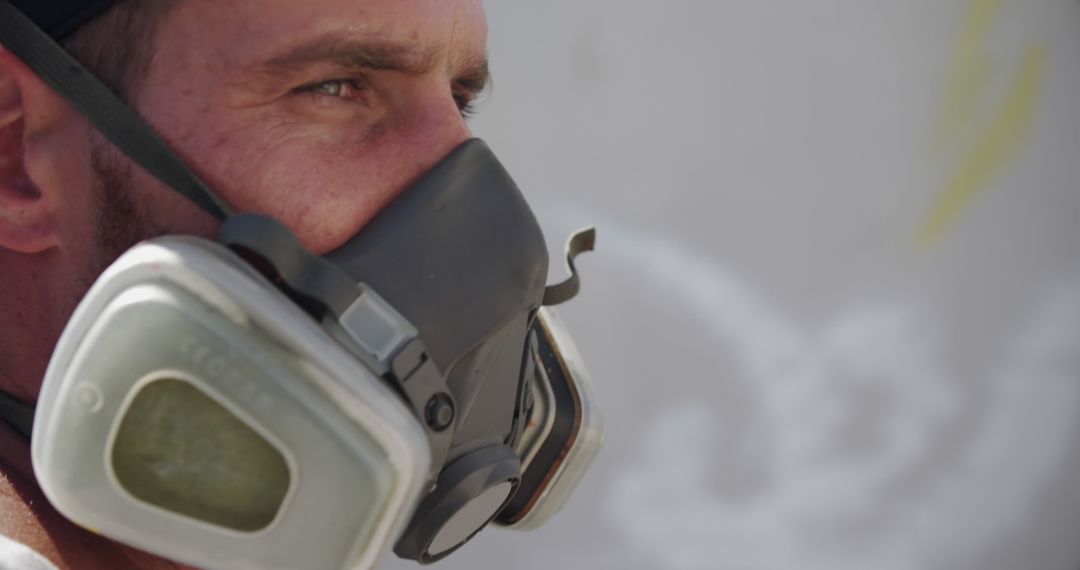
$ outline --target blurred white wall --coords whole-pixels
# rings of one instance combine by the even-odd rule
[[[589,364],[607,417],[608,445],[570,503],[548,528],[527,534],[490,529],[437,568],[741,570],[1080,569],[1080,93],[1080,0],[776,0],[772,1],[488,0],[495,88],[473,127],[501,156],[535,206],[553,247],[552,281],[563,278],[558,252],[568,231],[591,222],[599,228],[598,252],[581,258],[585,292],[562,310]],[[415,567],[393,559],[386,568]]]

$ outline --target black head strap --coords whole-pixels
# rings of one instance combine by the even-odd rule
[[[231,214],[231,210],[174,152],[152,129],[149,125],[92,74],[74,59],[48,35],[7,0],[0,0],[0,45],[14,53],[81,113],[111,142],[126,155],[155,177],[216,217],[222,219]]]
[[[0,419],[5,421],[28,440],[30,440],[31,436],[35,413],[35,408],[33,404],[28,404],[17,399],[5,391],[0,390]]]

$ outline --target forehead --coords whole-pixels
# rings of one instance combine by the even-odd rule
[[[183,0],[170,15],[159,35],[160,49],[188,54],[193,58],[203,57],[205,65],[253,64],[291,46],[325,37],[345,37],[402,44],[414,44],[442,55],[449,65],[455,60],[482,56],[486,48],[487,30],[485,17],[480,0],[248,0],[223,2],[219,0]]]

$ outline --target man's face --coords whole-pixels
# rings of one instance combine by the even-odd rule
[[[159,25],[152,64],[131,95],[133,106],[235,211],[269,214],[288,225],[308,248],[321,255],[345,243],[413,181],[470,136],[459,107],[486,84],[486,24],[480,0],[180,0]],[[0,387],[32,401],[56,340],[75,305],[103,268],[136,241],[164,234],[215,235],[218,221],[147,174],[103,140],[80,115],[11,54],[0,49],[0,275],[0,320],[21,325],[0,330]]]
[[[237,211],[265,213],[285,222],[314,252],[325,253],[344,243],[409,184],[470,136],[460,108],[486,84],[486,24],[480,0],[263,0],[239,2],[184,0],[167,16],[157,35],[155,59],[132,104],[202,177]],[[125,158],[113,155],[107,160],[95,160],[90,179],[107,188],[105,209],[118,207],[117,184],[152,231],[207,233],[214,223],[204,214],[138,169],[123,177]],[[116,211],[102,223],[123,223]],[[72,178],[80,176],[79,167],[67,169]],[[129,215],[131,208],[121,208],[119,216]]]

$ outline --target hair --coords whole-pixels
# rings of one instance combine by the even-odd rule
[[[131,102],[148,70],[156,53],[155,45],[158,29],[171,9],[177,4],[180,0],[117,0],[111,8],[82,26],[62,42],[64,47],[78,60],[124,100]]]

